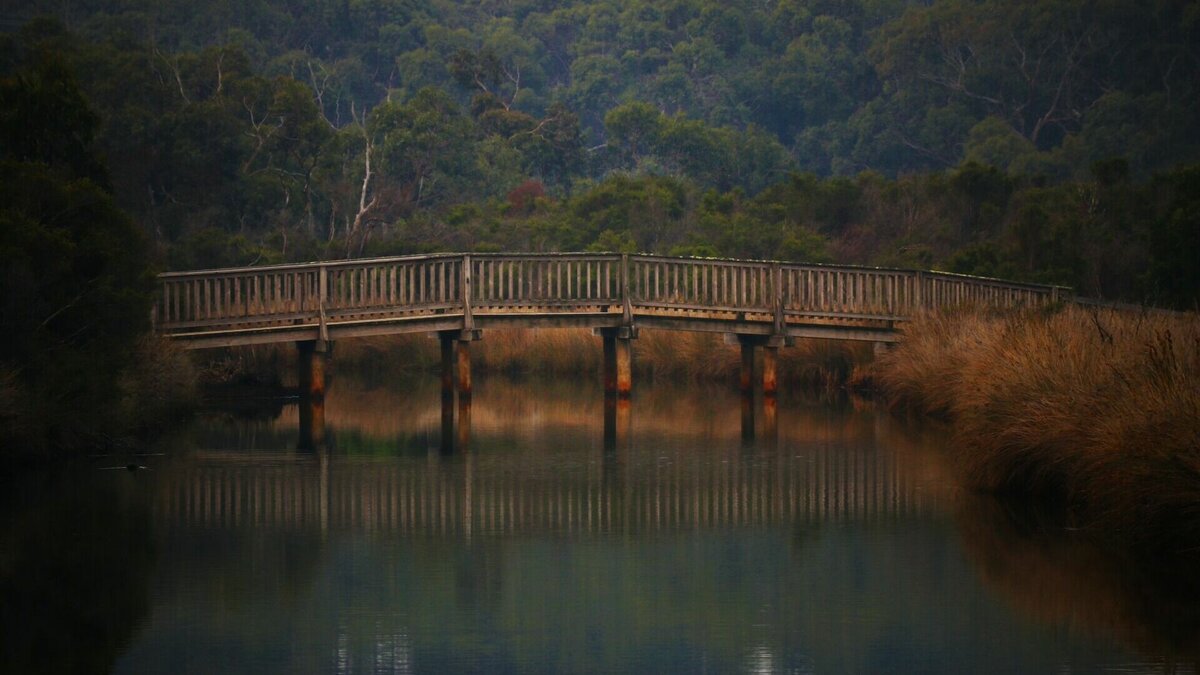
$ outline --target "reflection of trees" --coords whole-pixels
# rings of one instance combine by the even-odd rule
[[[107,673],[148,612],[148,590],[155,559],[150,514],[140,492],[146,485],[143,477],[121,471],[41,479],[25,475],[23,484],[4,486],[5,502],[0,508],[5,525],[0,535],[0,671],[16,673]]]
[[[972,559],[983,582],[1017,608],[1041,622],[1080,627],[1098,636],[1112,636],[1149,655],[1167,654],[1200,667],[1200,582],[1195,575],[1196,555],[1189,560],[1142,560],[1133,552],[1104,547],[1065,530],[1057,513],[1026,504],[1017,504],[987,495],[962,495],[955,513],[967,556]]]

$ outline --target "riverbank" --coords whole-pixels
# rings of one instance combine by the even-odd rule
[[[167,340],[146,335],[135,341],[129,364],[121,370],[115,380],[102,382],[82,368],[75,382],[76,391],[51,390],[25,382],[14,368],[0,368],[0,458],[12,467],[51,465],[82,455],[112,453],[123,456],[145,446],[191,412],[199,402],[199,377],[191,355]],[[79,404],[81,399],[90,402],[86,405]]]
[[[951,420],[957,451],[952,457],[968,486],[989,492],[1025,495],[1061,504],[1068,526],[1155,551],[1196,555],[1200,550],[1200,321],[1195,315],[1146,314],[1067,307],[1060,310],[1001,314],[973,311],[928,316],[905,327],[903,342],[877,362],[872,375],[892,407]]]

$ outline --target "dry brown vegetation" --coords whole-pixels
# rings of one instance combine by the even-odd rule
[[[878,361],[876,379],[895,406],[952,419],[958,449],[955,458],[970,486],[990,491],[1027,493],[1065,499],[1075,525],[1106,535],[1115,535],[1177,551],[1200,552],[1200,342],[1200,319],[1193,315],[1104,311],[1073,308],[1002,315],[978,311],[963,311],[926,317],[907,327],[902,345]]]
[[[508,329],[486,331],[484,339],[471,345],[472,368],[477,372],[549,375],[599,374],[602,367],[601,340],[584,329]],[[741,365],[738,346],[725,344],[722,335],[643,330],[633,346],[635,372],[638,376],[677,379],[707,380],[736,378]],[[854,366],[872,359],[872,344],[823,340],[805,340],[779,350],[778,375],[781,381],[798,384],[834,386],[843,383]],[[362,367],[393,372],[436,368],[440,362],[438,342],[424,333],[349,340],[336,344],[335,369]],[[272,354],[263,353],[252,357],[256,361],[272,361]]]

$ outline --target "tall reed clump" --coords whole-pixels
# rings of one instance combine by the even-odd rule
[[[1181,551],[1200,552],[1200,320],[1194,315],[1144,314],[1067,307],[1058,311],[1032,310],[1016,314],[962,311],[925,317],[906,327],[902,344],[877,362],[877,379],[893,405],[952,419],[959,452],[956,458],[969,485],[988,491],[1014,492],[1061,498],[1079,526]]]

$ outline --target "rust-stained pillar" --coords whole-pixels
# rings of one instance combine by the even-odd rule
[[[329,356],[332,350],[332,343],[321,340],[297,342],[298,358],[298,378],[300,431],[299,448],[307,450],[319,450],[325,446],[326,440],[324,405],[326,389],[326,375]]]
[[[449,391],[443,389],[441,400],[441,428],[439,449],[443,455],[449,455],[453,453],[455,448],[455,399],[452,386]]]
[[[754,393],[751,389],[742,390],[741,399],[741,435],[743,442],[752,442],[755,437]]]
[[[468,395],[465,396],[460,394],[458,402],[458,417],[456,422],[457,428],[457,448],[461,453],[469,450],[470,443],[471,423],[471,397]]]
[[[603,446],[606,453],[614,453],[627,447],[630,435],[631,413],[631,400],[607,393],[604,404],[604,438]]]
[[[607,332],[602,332],[603,354],[603,367],[604,391],[606,395],[615,394],[617,388],[616,361],[616,336]]]
[[[460,398],[470,398],[472,394],[472,385],[470,351],[470,340],[459,340],[457,342],[457,386]]]
[[[455,437],[454,420],[455,388],[457,377],[457,361],[455,351],[455,344],[458,331],[445,331],[438,334],[440,349],[441,373],[441,428],[439,449],[444,454],[452,454],[454,447]]]
[[[778,436],[778,401],[776,396],[771,395],[764,396],[763,405],[764,412],[763,417],[763,435],[764,445],[770,448],[777,448]]]
[[[475,329],[441,331],[437,333],[440,345],[441,369],[441,431],[440,448],[443,453],[449,454],[454,452],[456,448],[465,450],[469,444],[470,428],[470,401],[473,390],[470,359],[470,343],[482,338],[482,331]],[[456,419],[456,391],[458,403]]]
[[[472,395],[472,382],[470,356],[470,343],[482,338],[482,331],[475,329],[451,330],[437,332],[441,350],[441,365],[442,389],[444,396],[448,391],[451,396],[456,391],[461,395],[469,397]]]
[[[755,355],[754,351],[756,343],[752,336],[745,336],[739,335],[738,340],[740,347],[741,356],[740,379],[740,389],[744,396],[753,392],[754,377]]]
[[[604,358],[604,377],[605,393],[627,398],[632,394],[632,340],[636,338],[636,331],[634,327],[625,326],[616,328],[603,328],[598,331],[603,340]]]
[[[764,396],[773,399],[777,394],[778,389],[777,380],[777,363],[779,347],[768,343],[763,350],[762,384]]]
[[[615,359],[616,391],[618,398],[630,398],[632,385],[632,354],[631,339],[618,337],[615,342]]]
[[[302,397],[317,398],[323,400],[325,395],[327,362],[332,350],[332,343],[327,341],[319,340],[297,342],[298,356],[298,372],[299,392]]]
[[[452,332],[448,331],[437,334],[440,344],[441,368],[441,390],[443,398],[449,395],[452,399],[457,377],[456,369],[457,363],[454,352],[454,347],[456,331]]]
[[[299,413],[299,436],[298,449],[306,451],[319,451],[325,448],[326,440],[324,405],[324,401],[310,397],[302,396],[298,403]]]

